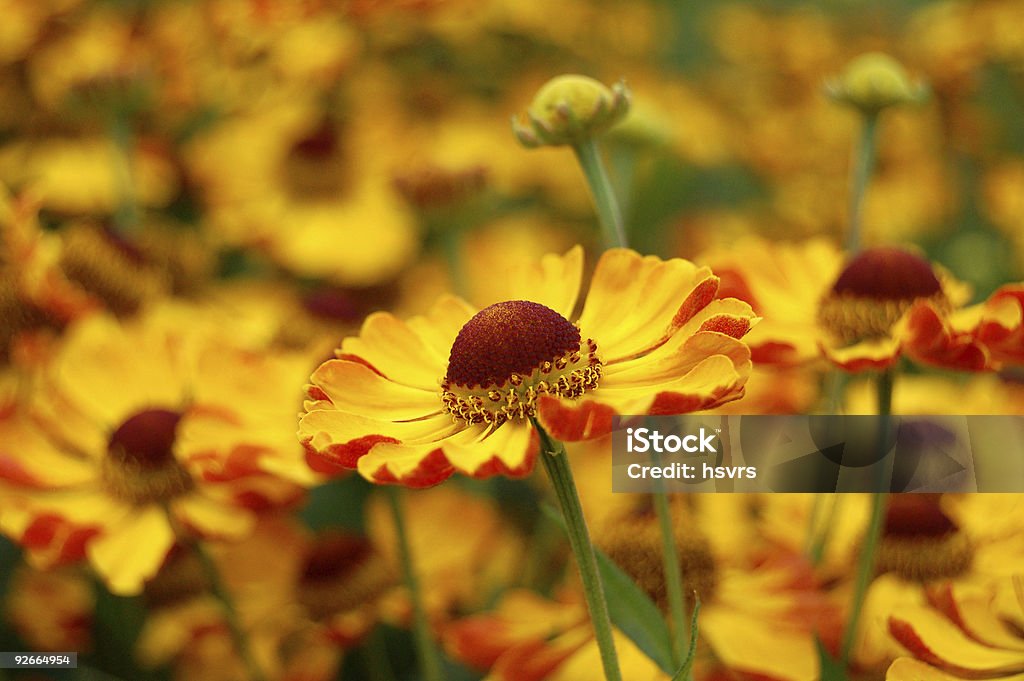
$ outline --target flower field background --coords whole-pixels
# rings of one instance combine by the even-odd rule
[[[0,680],[243,681],[656,681],[1021,679],[1024,674],[1024,496],[1016,494],[611,494],[611,417],[632,414],[1024,414],[1024,3],[1019,0],[675,3],[665,0],[0,0],[0,652],[78,652],[78,669],[0,669]],[[1024,462],[1009,460],[1006,475],[1023,476]]]

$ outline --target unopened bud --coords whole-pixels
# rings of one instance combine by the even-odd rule
[[[874,114],[887,107],[900,104],[922,102],[928,94],[928,87],[922,82],[911,79],[906,70],[898,61],[888,55],[876,52],[861,55],[849,63],[839,79],[827,83],[826,88],[828,95],[837,101],[856,107],[866,114]]]
[[[610,88],[594,79],[579,75],[561,75],[552,79],[540,88],[527,111],[528,125],[518,120],[513,119],[513,129],[516,136],[523,145],[531,148],[544,145],[572,145],[603,132],[622,119],[629,110],[630,96],[627,87],[620,81]]]

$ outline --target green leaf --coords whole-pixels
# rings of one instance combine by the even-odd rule
[[[614,625],[667,674],[673,674],[673,660],[671,635],[662,613],[646,594],[634,583],[632,579],[601,551],[595,548],[597,563],[603,585],[611,619]],[[565,525],[560,513],[551,506],[543,505],[544,512],[565,530]]]
[[[820,639],[816,635],[815,642],[818,653],[821,673],[819,677],[820,681],[849,681],[844,666],[838,661],[833,658],[825,648]]]
[[[696,658],[696,650],[699,634],[698,621],[701,604],[698,596],[695,600],[690,627],[690,638],[687,656],[678,672],[673,677],[673,681],[689,681],[694,663]]]

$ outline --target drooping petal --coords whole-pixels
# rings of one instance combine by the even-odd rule
[[[474,431],[479,434],[473,441],[464,442],[462,438],[451,438],[443,443],[443,451],[453,467],[463,474],[478,478],[484,478],[499,474],[515,477],[521,477],[532,471],[538,448],[537,437],[532,427],[525,421],[513,421],[505,424],[490,432],[483,428],[470,429],[466,433]],[[486,437],[480,437],[486,431]]]
[[[387,484],[398,484],[410,487],[430,487],[444,481],[454,473],[454,469],[438,444],[424,445],[404,445],[383,443],[377,445],[365,455],[358,459],[357,466],[361,475],[371,482]]]
[[[537,407],[537,417],[547,432],[554,438],[564,441],[576,441],[593,439],[611,433],[613,418],[617,411],[609,405],[587,398],[572,402],[547,395],[538,398]]]
[[[818,656],[810,632],[796,629],[790,630],[780,626],[768,626],[744,612],[725,608],[706,607],[700,614],[700,633],[708,642],[718,658],[730,669],[751,674],[758,678],[776,679],[790,681],[811,681],[818,678]]]
[[[713,355],[722,355],[731,359],[734,367],[738,369],[749,365],[751,354],[749,348],[742,342],[730,336],[715,332],[701,332],[687,338],[670,352],[659,352],[633,360],[605,367],[602,377],[601,387],[614,389],[658,384],[672,381],[685,374],[707,358]]]
[[[913,658],[901,657],[894,661],[887,671],[886,676],[886,681],[963,681],[968,677],[954,676]],[[1024,681],[1024,674],[1017,674],[1010,676],[1003,676],[997,677],[1002,681]]]
[[[434,347],[430,346],[406,323],[389,313],[377,312],[367,317],[358,336],[344,339],[340,348],[342,355],[354,355],[392,381],[408,386],[428,390],[435,390],[447,367],[447,357],[439,355]]]
[[[919,301],[906,314],[894,330],[894,335],[902,341],[904,353],[921,363],[952,369],[968,371],[980,371],[990,367],[991,362],[984,346],[973,339],[970,334],[955,331],[949,321],[930,302]]]
[[[400,422],[383,421],[336,410],[316,410],[306,414],[300,419],[299,439],[309,452],[350,469],[356,468],[357,461],[376,445],[382,443],[424,444],[432,450],[439,441],[456,433],[465,427],[454,423],[449,415],[442,414],[423,420]]]
[[[191,530],[206,538],[223,539],[240,539],[251,533],[255,523],[254,515],[244,509],[221,502],[202,494],[191,494],[173,501],[172,508],[180,521]]]
[[[917,658],[956,671],[983,673],[1024,672],[1024,651],[992,648],[969,638],[957,626],[933,609],[921,607],[907,607],[891,615],[889,619],[889,632]]]
[[[420,445],[406,445],[383,443],[375,445],[368,454],[358,460],[358,469],[362,475],[372,481],[422,487],[434,485],[451,475],[456,470],[472,477],[484,478],[499,474],[511,477],[522,477],[532,471],[538,447],[537,440],[530,426],[523,422],[507,422],[493,431],[483,425],[470,427],[440,442]]]
[[[360,363],[343,360],[329,360],[318,367],[311,377],[313,384],[320,388],[337,409],[376,419],[395,421],[414,419],[438,413],[442,409],[436,385],[433,390],[426,390],[416,387],[411,387],[388,379]]]
[[[1014,284],[1001,287],[983,304],[984,313],[973,331],[975,338],[985,346],[996,362],[1017,364],[1024,363],[1024,284]]]
[[[613,249],[606,252],[598,263],[579,323],[582,333],[596,341],[603,355],[609,358],[626,356],[652,347],[672,334],[712,301],[717,291],[718,281],[707,268],[700,268],[687,261],[679,259],[664,261],[654,257],[642,257],[636,252],[624,249]]]
[[[127,515],[124,519],[88,545],[89,558],[112,592],[119,595],[134,595],[140,593],[145,583],[156,574],[174,543],[174,533],[163,509],[155,505],[150,505]]]
[[[900,342],[891,338],[883,338],[874,340],[863,341],[847,347],[838,348],[823,344],[821,349],[826,358],[838,367],[849,372],[856,372],[872,370],[879,371],[887,369],[898,361],[900,354]]]

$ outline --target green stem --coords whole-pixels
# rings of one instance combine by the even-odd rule
[[[368,677],[371,681],[394,681],[395,677],[379,628],[371,632],[362,646],[361,651],[364,664]]]
[[[407,533],[400,489],[396,487],[388,487],[388,496],[397,539],[404,581],[410,595],[413,611],[413,632],[423,681],[442,681],[441,661],[432,637],[415,569],[411,547]]]
[[[584,173],[593,198],[606,245],[610,247],[626,247],[627,243],[620,210],[595,139],[587,138],[572,146],[578,161]]]
[[[687,644],[688,624],[682,586],[680,560],[667,496],[661,488],[653,494],[654,507],[658,519],[661,537],[663,569],[666,586],[673,632],[673,663],[676,668],[682,664],[684,652]],[[659,488],[662,482],[658,479]]]
[[[855,581],[854,593],[849,618],[847,622],[841,649],[841,661],[844,666],[848,665],[858,631],[859,623],[867,590],[875,571],[875,558],[881,534],[886,507],[887,495],[880,485],[872,495],[871,514],[859,559]],[[879,375],[877,387],[879,420],[878,435],[878,461],[875,465],[884,471],[885,459],[891,426],[891,407],[894,378],[894,370],[890,369]],[[879,480],[885,479],[881,474]]]
[[[604,671],[606,681],[623,681],[615,648],[609,611],[593,548],[564,445],[549,435],[537,421],[532,420],[541,441],[541,458],[555,490],[566,525],[569,540],[579,571]]]
[[[115,149],[115,172],[117,191],[117,204],[114,216],[114,223],[118,233],[125,234],[137,227],[139,220],[135,183],[132,170],[132,162],[134,146],[133,136],[130,124],[125,114],[118,110],[110,114],[109,133]]]
[[[848,228],[846,247],[849,257],[855,255],[861,248],[862,217],[864,198],[873,168],[875,159],[875,151],[879,113],[869,113],[864,116],[851,183]]]
[[[212,593],[221,604],[224,610],[225,619],[228,626],[237,651],[247,670],[249,678],[253,681],[264,681],[266,678],[253,655],[248,638],[242,626],[234,601],[221,576],[216,564],[206,547],[201,541],[197,540],[193,544]]]

